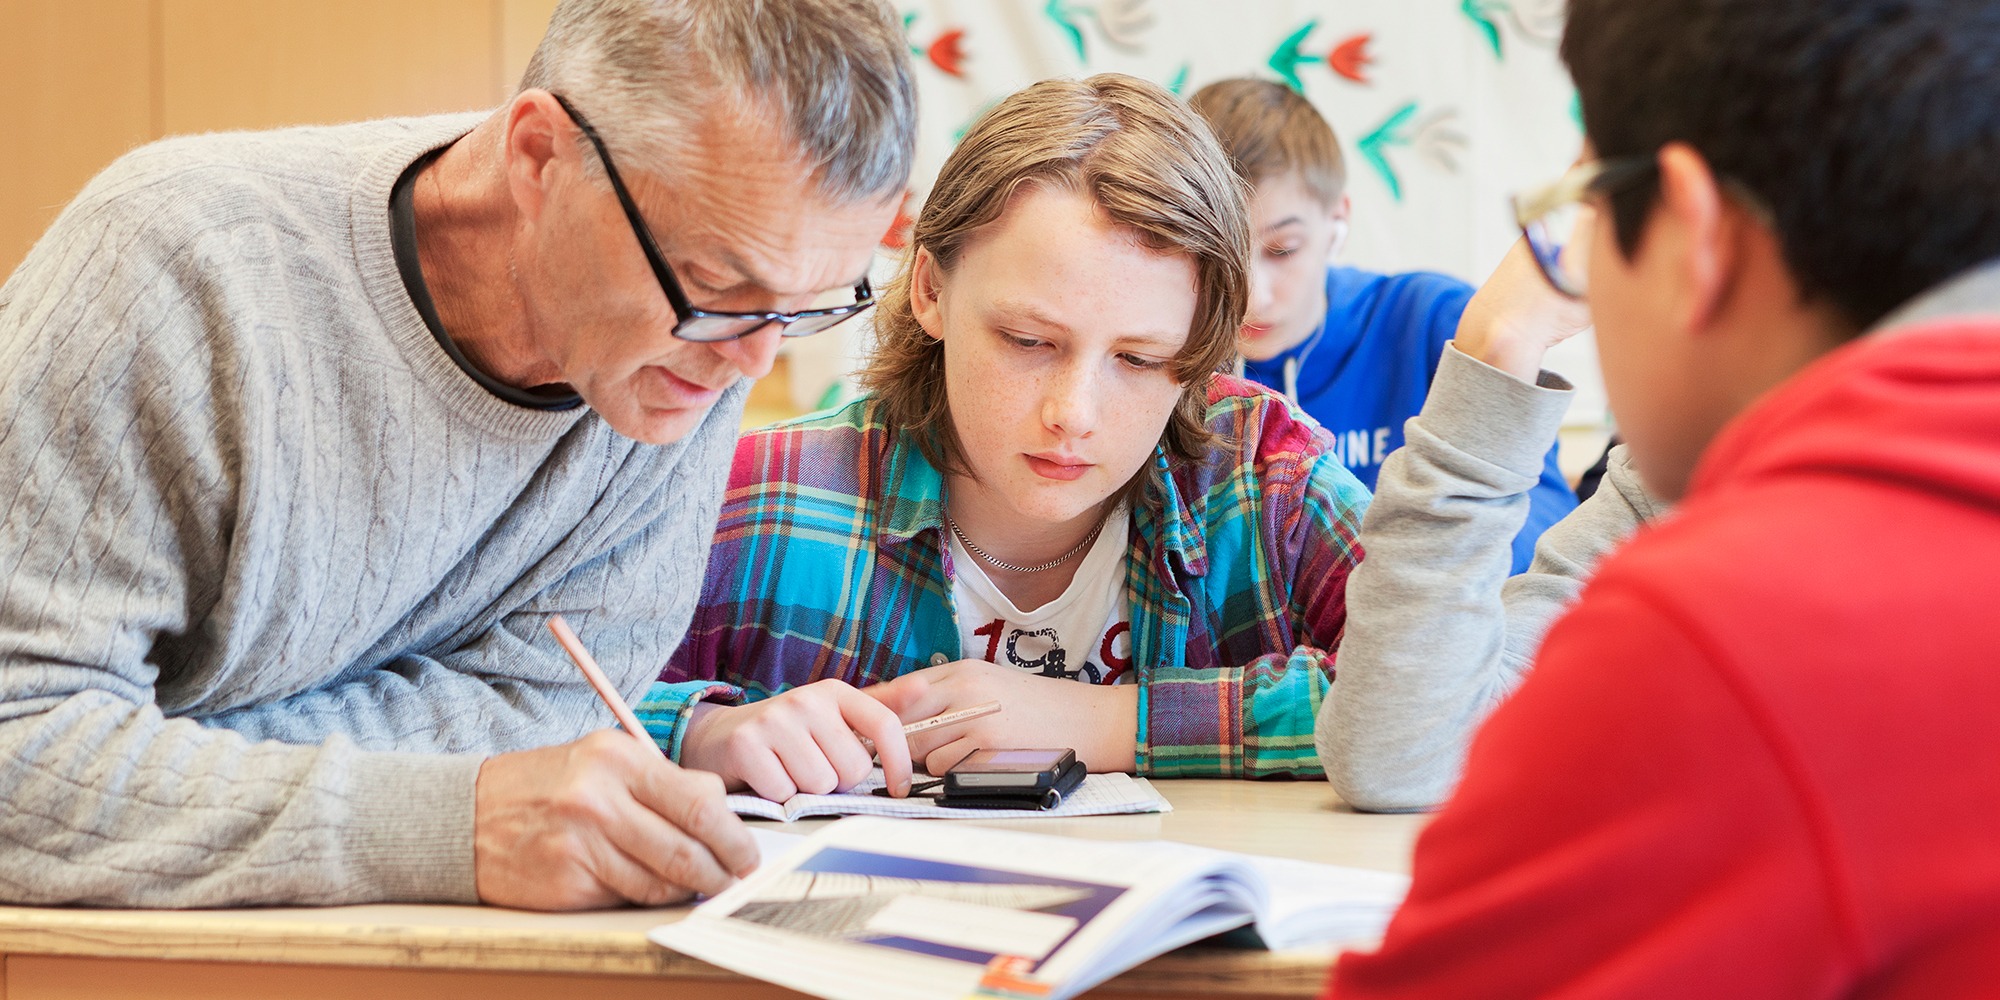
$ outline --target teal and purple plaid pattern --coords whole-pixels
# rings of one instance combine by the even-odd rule
[[[1274,393],[1238,379],[1216,376],[1210,389],[1206,423],[1226,441],[1202,463],[1170,461],[1162,448],[1153,457],[1168,486],[1160,504],[1135,503],[1127,563],[1134,673],[1140,687],[1137,770],[1154,776],[1319,776],[1312,729],[1345,623],[1345,581],[1362,554],[1355,538],[1369,495],[1331,452],[1325,431]],[[962,659],[941,517],[942,477],[907,437],[885,426],[870,396],[839,409],[750,432],[739,442],[699,604],[683,644],[637,708],[654,741],[677,760],[684,726],[697,700],[757,699],[828,677],[863,686],[927,667],[933,655]]]

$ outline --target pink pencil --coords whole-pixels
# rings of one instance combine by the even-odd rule
[[[903,731],[906,736],[933,729],[975,720],[1002,711],[1000,702],[993,701],[954,711],[944,713],[904,725]],[[874,742],[868,738],[857,734],[862,743],[872,752],[875,748]]]
[[[612,685],[578,637],[559,613],[548,618],[547,626],[624,729],[652,752],[658,752],[658,748],[629,707]]]

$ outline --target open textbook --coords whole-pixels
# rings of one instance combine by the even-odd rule
[[[981,827],[858,817],[828,825],[728,890],[696,907],[684,920],[649,932],[658,944],[733,971],[832,1000],[952,1000],[981,995],[1063,1000],[1164,951],[1226,931],[1248,926],[1267,947],[1283,949],[1377,938],[1408,887],[1402,875],[1240,854],[1169,842],[1084,840]]]
[[[821,795],[799,794],[782,803],[747,794],[734,794],[726,797],[731,810],[740,815],[787,821],[814,817],[864,815],[930,819],[978,819],[1059,817],[1170,812],[1172,807],[1147,780],[1116,772],[1090,775],[1061,805],[1051,809],[971,809],[940,806],[933,797],[915,795],[900,800],[872,793],[884,784],[880,768],[847,793]]]

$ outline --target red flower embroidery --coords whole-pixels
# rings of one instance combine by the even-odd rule
[[[964,78],[963,63],[967,55],[962,45],[965,33],[963,29],[954,28],[938,36],[928,47],[925,54],[938,69],[947,74],[959,78]]]
[[[1370,83],[1363,70],[1374,61],[1367,49],[1372,37],[1371,33],[1362,33],[1347,38],[1334,47],[1327,58],[1328,67],[1341,76],[1358,83]]]

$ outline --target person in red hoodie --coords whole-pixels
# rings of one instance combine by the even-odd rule
[[[1679,506],[1609,559],[1541,649],[1534,672],[1475,739],[1459,789],[1416,846],[1413,888],[1375,953],[1342,956],[1329,987],[1331,997],[1963,997],[2000,995],[2000,518],[2000,3],[1939,0],[1574,0],[1563,44],[1595,155],[1556,189],[1521,201],[1531,241],[1552,281],[1590,303],[1611,401],[1643,480]],[[1570,204],[1584,207],[1573,231],[1561,222]]]

